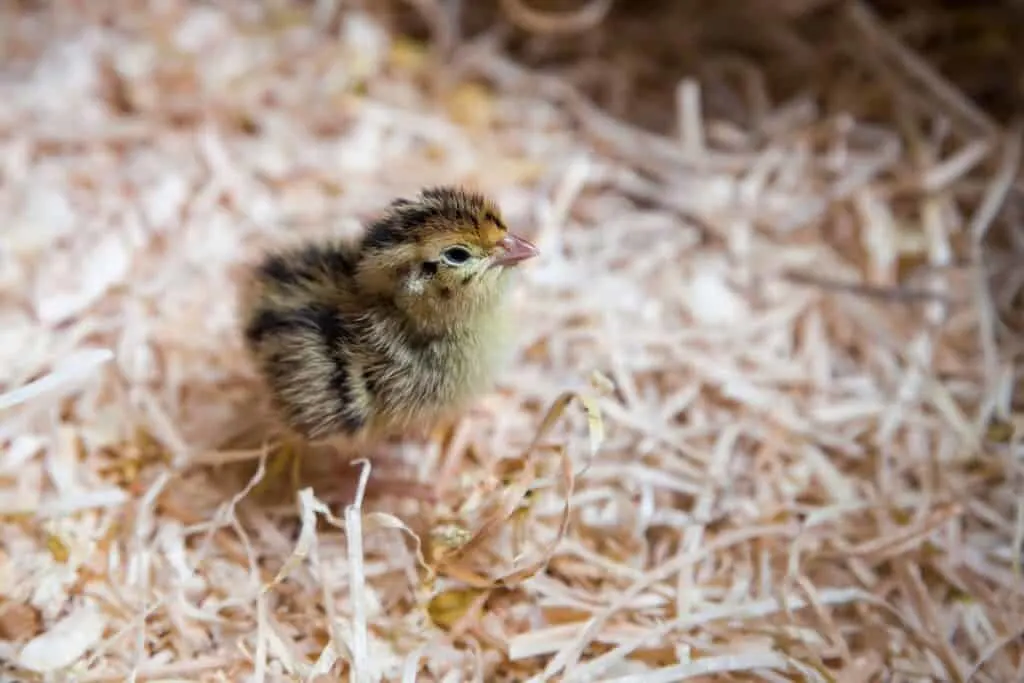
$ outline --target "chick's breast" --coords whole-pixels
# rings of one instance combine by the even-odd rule
[[[363,338],[367,341],[361,375],[374,414],[371,420],[378,429],[394,429],[430,423],[464,407],[468,401],[489,388],[509,354],[503,331],[508,322],[503,308],[495,307],[450,333],[426,339],[406,333],[395,321],[383,316],[374,318]]]

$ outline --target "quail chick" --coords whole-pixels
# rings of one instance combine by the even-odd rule
[[[427,427],[454,414],[490,385],[510,349],[509,284],[514,266],[539,254],[534,245],[508,230],[495,203],[483,195],[455,187],[433,187],[412,198],[397,199],[355,240],[330,240],[293,246],[269,253],[250,273],[241,302],[244,343],[280,417],[288,429],[309,440],[381,438],[410,428]]]

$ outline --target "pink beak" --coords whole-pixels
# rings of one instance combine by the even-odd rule
[[[537,247],[527,240],[509,232],[498,244],[502,249],[492,261],[492,266],[509,266],[514,265],[538,255],[539,251]]]

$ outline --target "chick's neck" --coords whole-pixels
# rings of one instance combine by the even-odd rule
[[[420,293],[401,290],[392,299],[393,312],[401,321],[403,330],[411,337],[426,341],[472,335],[490,314],[495,313],[500,306],[504,287],[503,277],[499,281],[454,294],[441,295],[430,290]]]

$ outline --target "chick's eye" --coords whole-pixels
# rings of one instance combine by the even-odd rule
[[[459,265],[463,264],[470,259],[471,255],[469,251],[465,248],[460,246],[455,246],[447,249],[441,254],[446,263],[453,265]]]

